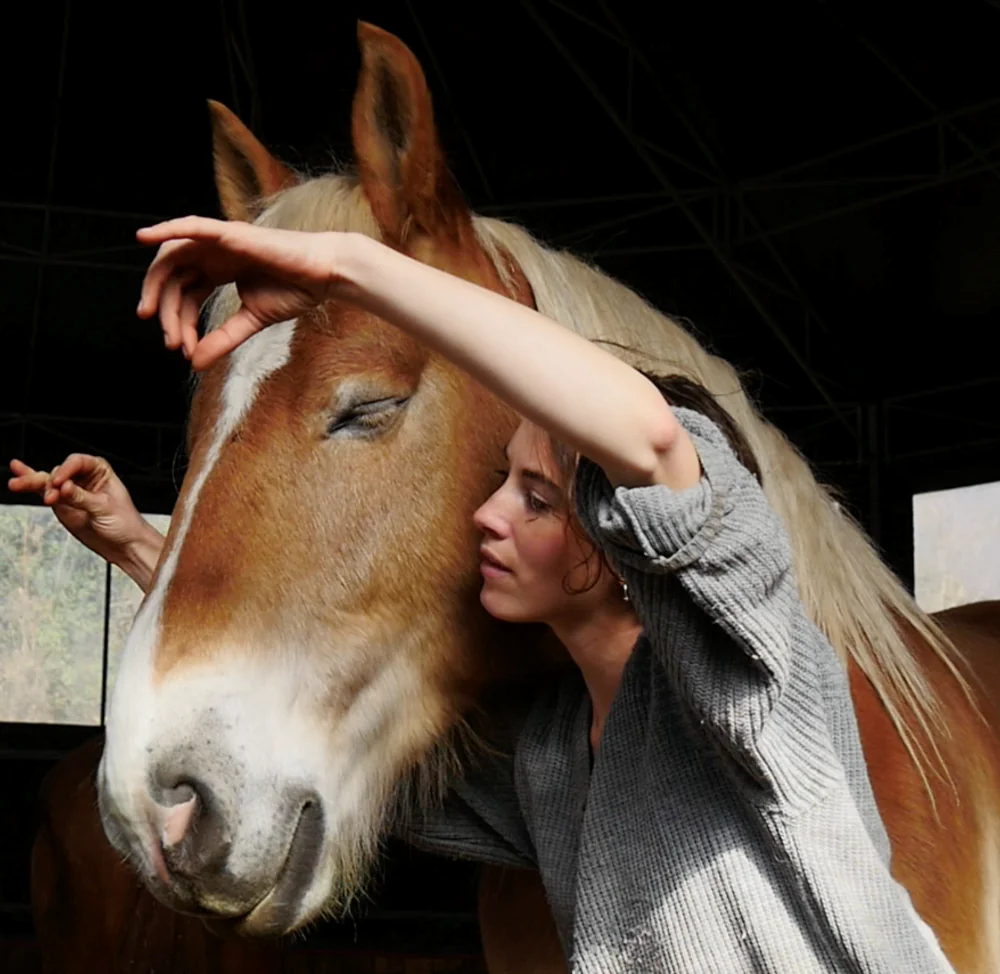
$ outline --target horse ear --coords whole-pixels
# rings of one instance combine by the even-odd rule
[[[262,202],[275,193],[297,182],[296,174],[273,156],[269,152],[235,114],[219,102],[208,100],[211,120],[215,179],[222,211],[228,219],[252,222],[260,212]]]
[[[362,21],[358,28],[362,64],[353,106],[352,139],[362,187],[380,227],[389,242],[403,244],[411,225],[430,235],[454,234],[471,219],[468,209],[448,168],[437,135],[430,93],[423,72],[415,56],[398,37]]]

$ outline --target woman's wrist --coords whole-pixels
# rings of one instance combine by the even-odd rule
[[[141,522],[135,537],[122,548],[120,557],[113,562],[134,581],[144,593],[148,591],[165,542],[164,537],[143,518],[139,518]]]
[[[363,306],[371,296],[374,273],[380,258],[384,259],[386,252],[392,253],[392,249],[361,232],[333,233],[335,247],[331,264],[331,292],[336,296]]]

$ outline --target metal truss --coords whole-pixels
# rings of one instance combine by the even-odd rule
[[[636,137],[632,123],[623,117],[537,9],[532,0],[522,0],[522,6],[578,77],[622,134],[668,196],[672,198],[699,238],[708,248],[765,324],[789,355],[845,429],[851,430],[850,422],[841,412],[825,385],[760,296],[732,257],[731,252],[679,191],[664,169],[654,158],[646,143]],[[636,59],[654,80],[655,86],[663,94],[648,63],[604,2],[600,6],[631,54],[630,63]],[[720,189],[727,186],[719,164],[696,129],[667,101],[669,105],[679,117],[719,177]],[[790,272],[779,259],[779,263],[790,277]],[[747,210],[749,218],[758,226],[751,213]],[[801,291],[793,277],[793,286]]]
[[[852,188],[859,191],[858,199],[833,207],[820,207],[795,219],[765,229],[769,238],[842,215],[992,171],[1000,162],[1000,143],[980,150],[982,161],[970,157],[947,166],[940,161],[940,135],[950,124],[1000,107],[1000,97],[945,112],[940,112],[919,121],[762,175],[736,179],[728,187],[713,183],[677,191],[690,204],[737,207],[751,203],[754,197],[776,192],[792,194],[830,188]],[[890,142],[921,134],[927,136],[925,149],[930,163],[920,172],[893,174],[875,173],[850,177],[809,177],[810,171],[821,170],[825,165]],[[651,209],[674,200],[666,191],[584,197],[510,201],[479,207],[482,213],[498,215],[554,209],[584,210],[604,204],[643,205]],[[729,247],[735,248],[763,241],[758,232],[741,225],[733,215],[715,220],[720,225],[719,238]],[[668,242],[640,247],[610,247],[599,250],[601,254],[667,253],[682,250],[710,250],[707,244],[698,240],[687,242]],[[622,217],[634,219],[648,214],[649,209],[639,209]],[[583,233],[594,227],[584,227],[575,232]]]
[[[851,416],[857,434],[852,440],[831,438],[829,434],[833,419],[821,405],[777,406],[766,411],[792,437],[814,462],[823,467],[860,467],[875,459],[886,465],[897,466],[928,458],[967,453],[1000,446],[1000,414],[994,406],[1000,394],[1000,376],[986,376],[936,388],[920,390],[868,402],[839,402],[842,412]],[[936,434],[935,424],[947,426],[951,432],[947,440]],[[878,428],[877,438],[872,441],[870,431],[873,426]]]
[[[43,417],[26,415],[35,377],[36,353],[44,295],[51,283],[50,268],[63,267],[142,274],[149,260],[148,251],[134,241],[134,229],[164,218],[156,214],[57,205],[53,202],[58,155],[61,114],[72,22],[72,0],[65,0],[56,90],[44,201],[39,203],[0,200],[0,217],[5,213],[37,214],[41,224],[30,239],[6,239],[0,233],[0,264],[21,264],[34,269],[34,291],[21,393],[21,414],[0,415],[0,427],[18,423],[20,453],[30,430],[56,435],[50,423],[88,425],[95,430],[88,438],[103,455],[114,456],[117,464],[129,464],[129,458],[100,447],[101,437],[96,422],[69,417]],[[232,106],[259,134],[264,124],[244,0],[218,0]],[[160,480],[159,458],[152,470],[131,471],[132,481]],[[74,221],[85,224],[82,230],[66,225]],[[95,245],[92,238],[115,241]],[[82,439],[74,449],[89,449]],[[101,421],[113,426],[115,421]]]
[[[50,267],[71,267],[142,274],[149,261],[149,249],[138,244],[133,237],[136,228],[165,220],[165,215],[53,204],[0,200],[0,226],[6,214],[13,216],[36,216],[41,224],[33,228],[35,232],[23,231],[15,238],[0,236],[0,264],[21,264],[37,268],[45,285],[44,269]],[[33,317],[32,327],[37,328],[37,319]],[[37,300],[40,290],[36,294],[36,316],[38,312]]]
[[[33,380],[35,351],[41,316],[42,305],[46,284],[44,259],[48,257],[51,237],[51,212],[46,209],[43,213],[43,222],[39,257],[43,260],[34,261],[36,269],[35,289],[32,312],[29,328],[28,351],[22,390],[22,402],[25,406],[29,400]],[[71,0],[65,0],[54,114],[46,180],[46,202],[52,202],[57,160],[62,101],[64,93],[72,8]]]
[[[176,423],[126,420],[115,418],[0,412],[0,441],[7,456],[18,456],[29,461],[38,456],[37,462],[58,461],[71,452],[87,452],[105,457],[112,463],[125,482],[158,488],[158,492],[176,492],[183,474],[183,425]]]
[[[999,98],[945,112],[920,93],[885,56],[866,40],[865,44],[932,112],[920,121],[759,176],[741,178],[726,172],[697,126],[674,101],[644,53],[608,0],[596,0],[604,22],[572,9],[559,0],[521,0],[524,9],[664,190],[662,194],[643,194],[617,201],[631,209],[613,218],[582,227],[579,235],[676,209],[687,219],[695,238],[637,246],[612,246],[596,251],[595,258],[701,250],[712,254],[818,394],[825,408],[864,452],[868,451],[854,413],[835,401],[809,359],[811,327],[829,331],[814,302],[781,254],[776,239],[785,233],[848,213],[984,173],[1000,173],[999,145],[979,147],[961,129],[960,120],[1000,106]],[[627,55],[625,109],[620,110],[562,40],[550,13],[542,14],[542,6],[578,20]],[[632,109],[637,70],[644,76],[644,83],[681,124],[704,162],[694,163],[662,148],[640,131]],[[916,172],[889,174],[882,172],[830,179],[823,174],[826,166],[901,138],[922,143],[926,163]],[[780,225],[766,226],[754,210],[754,198],[779,191],[785,195],[832,187],[852,189],[856,198],[833,207],[819,208]],[[942,150],[945,132],[957,138],[970,152],[964,158],[948,163]],[[664,170],[663,158],[673,163],[683,179],[695,174],[703,178],[694,188],[683,188]],[[793,342],[785,328],[788,322],[802,323],[805,342]],[[509,212],[527,207],[510,203]],[[767,257],[763,263],[753,258],[762,252]],[[552,205],[569,205],[571,201],[553,201]]]
[[[768,410],[768,415],[793,441],[817,468],[838,478],[845,474],[865,482],[855,484],[858,495],[867,497],[865,527],[876,542],[880,542],[885,501],[883,482],[890,476],[912,484],[912,474],[946,459],[951,467],[973,466],[978,477],[1000,478],[1000,415],[994,406],[1000,391],[1000,376],[989,376],[931,389],[924,389],[871,402],[840,403],[842,412],[851,417],[858,434],[852,443],[836,433],[833,417],[821,406],[790,406]]]

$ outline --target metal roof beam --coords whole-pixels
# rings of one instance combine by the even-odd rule
[[[706,140],[697,124],[681,109],[663,87],[657,74],[636,40],[606,0],[598,0],[601,9],[643,70],[660,99],[680,122],[713,170],[715,178],[725,186],[743,218],[754,228],[757,236],[792,291],[794,299],[805,309],[807,337],[810,319],[825,332],[829,333],[829,328],[799,280],[784,259],[737,184],[726,171],[718,157]]]
[[[560,54],[633,148],[636,153],[667,193],[672,196],[698,235],[713,254],[761,318],[845,429],[854,437],[857,433],[849,420],[844,416],[822,382],[715,238],[704,225],[647,149],[621,117],[594,81],[575,58],[548,23],[540,14],[531,0],[521,0],[523,8]]]
[[[745,189],[759,183],[767,183],[778,184],[785,176],[822,165],[850,155],[859,153],[892,140],[910,135],[955,119],[1000,107],[1000,97],[995,97],[975,104],[948,111],[940,111],[929,117],[908,125],[899,127],[872,137],[758,176],[742,180],[741,184]]]
[[[825,12],[828,19],[842,29],[853,34],[855,41],[869,52],[899,82],[927,108],[940,116],[941,109],[913,83],[902,69],[869,38],[861,31],[846,27],[839,16],[826,5]],[[986,164],[987,170],[1000,180],[1000,168],[988,162],[976,142],[957,126],[953,118],[942,118],[939,124],[965,145],[981,163]]]
[[[68,46],[71,18],[71,0],[65,0],[59,63],[54,104],[53,122],[46,181],[46,201],[51,202],[54,192],[61,115],[68,57]],[[37,267],[35,289],[26,356],[24,382],[22,389],[22,406],[26,408],[30,396],[34,371],[34,361],[45,286],[45,263],[35,262]],[[47,255],[50,243],[51,227],[51,212],[45,209],[44,214],[41,247],[41,257]]]
[[[842,215],[930,189],[935,188],[990,171],[988,166],[969,167],[963,163],[935,177],[913,182],[899,189],[858,200],[800,218],[775,227],[770,227],[767,232],[772,237]],[[707,245],[694,243],[686,245],[654,245],[608,249],[605,254],[651,254],[663,252],[672,252],[678,249],[704,249]],[[757,234],[739,239],[736,247],[759,242]]]

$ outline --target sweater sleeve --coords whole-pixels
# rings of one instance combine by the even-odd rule
[[[707,734],[715,748],[738,765],[740,779],[764,802],[778,800],[784,809],[800,809],[814,804],[842,772],[827,730],[817,653],[834,651],[805,616],[793,578],[790,545],[784,528],[753,475],[739,462],[719,428],[700,413],[679,408],[674,411],[695,444],[704,474],[697,485],[680,493],[662,485],[615,489],[597,464],[582,459],[577,476],[577,507],[583,526],[623,577],[641,624],[694,726]]]
[[[394,830],[397,837],[425,851],[449,857],[513,867],[537,868],[535,853],[522,813],[514,784],[511,758],[500,755],[488,755],[454,782],[442,802],[408,809]]]

